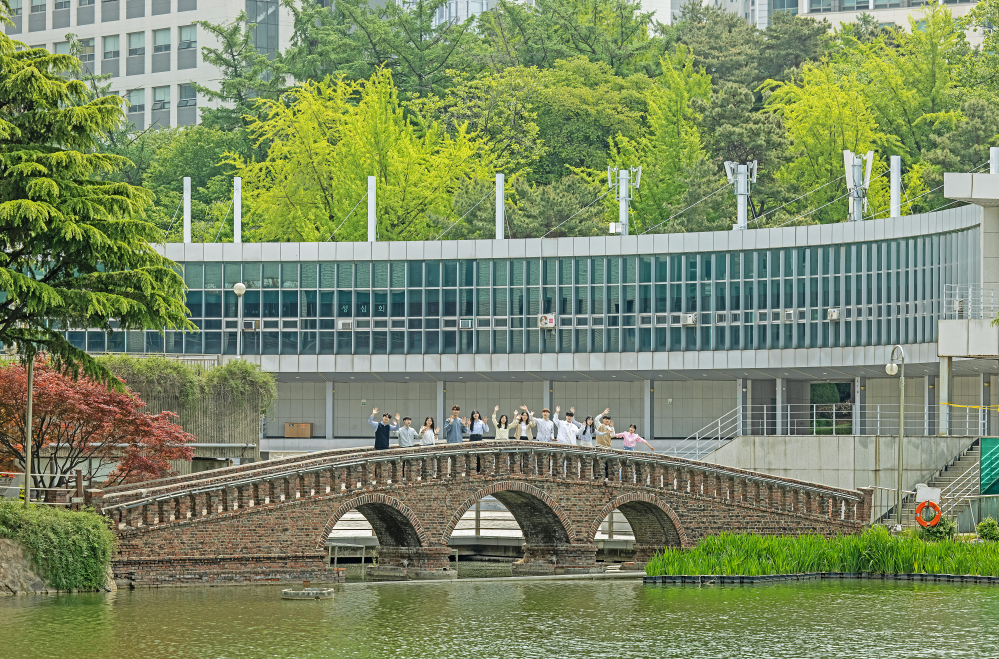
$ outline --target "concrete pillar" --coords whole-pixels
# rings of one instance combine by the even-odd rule
[[[554,409],[554,401],[553,403],[554,396],[553,385],[551,381],[547,379],[543,381],[542,400],[541,409],[547,408],[553,411]],[[536,412],[540,418],[541,411],[540,409]],[[535,430],[535,435],[537,434]]]
[[[939,435],[945,436],[950,434],[950,427],[951,409],[949,405],[953,400],[951,371],[952,363],[952,357],[939,357],[939,382],[938,386],[939,414]]]
[[[866,378],[862,377],[858,377],[854,379],[853,414],[853,435],[867,434],[866,411]]]
[[[901,157],[893,155],[890,159],[890,218],[896,218],[901,217]]]
[[[241,177],[234,177],[234,196],[233,203],[234,225],[234,244],[241,244]]]
[[[786,421],[786,378],[776,378],[776,408],[775,412],[776,428],[775,434],[779,436],[783,435],[787,432]]]
[[[925,378],[924,391],[924,412],[925,422],[924,435],[929,436],[936,434],[936,376],[928,375]]]
[[[435,423],[439,429],[443,429],[443,422],[447,415],[445,413],[447,401],[446,400],[446,382],[442,381],[438,381],[436,384],[437,394],[437,404],[435,418]]]
[[[367,200],[368,214],[367,230],[369,243],[377,240],[376,214],[377,210],[376,196],[377,192],[376,185],[376,176],[368,176]]]
[[[982,408],[979,412],[980,426],[980,433],[982,436],[989,435],[991,427],[989,406],[991,401],[991,374],[981,374],[981,385],[979,388],[981,392],[980,404]]]
[[[644,399],[644,414],[643,427],[640,432],[646,439],[650,440],[654,438],[654,383],[650,380],[645,380],[643,389]]]
[[[495,193],[496,199],[495,222],[495,239],[500,240],[504,239],[505,217],[505,173],[497,173],[496,178],[496,186]]]
[[[191,177],[183,177],[183,243],[192,243],[191,228]]]
[[[736,428],[736,435],[741,436],[746,434],[747,416],[748,409],[746,400],[748,391],[748,380],[739,377],[736,382],[737,386],[736,397],[737,421]]]
[[[332,382],[326,382],[325,393],[325,438],[331,441],[334,437],[334,402],[335,384]]]

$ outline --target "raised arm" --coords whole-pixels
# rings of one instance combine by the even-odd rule
[[[368,420],[369,425],[375,428],[377,428],[379,424],[375,419],[375,413],[373,412],[371,416]]]

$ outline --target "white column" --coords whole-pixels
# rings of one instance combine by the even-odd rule
[[[368,183],[367,204],[368,208],[368,241],[373,242],[377,240],[377,234],[376,215],[377,211],[376,196],[376,176],[368,176]]]
[[[629,235],[629,228],[628,224],[629,218],[629,186],[630,170],[621,167],[618,171],[619,199],[619,223],[621,223],[621,235]]]
[[[866,378],[858,377],[854,379],[853,413],[852,434],[857,435],[866,434]]]
[[[334,437],[334,403],[335,383],[327,381],[325,389],[325,438],[331,441]]]
[[[547,408],[553,411],[554,409],[553,397],[554,395],[552,382],[547,379],[543,381],[542,402],[541,409]],[[536,412],[540,418],[541,411],[540,409]]]
[[[746,164],[737,164],[735,167],[735,191],[737,199],[737,230],[746,230],[748,221],[748,209],[749,189],[748,185],[749,169]]]
[[[183,177],[183,243],[192,243],[191,232],[191,177]]]
[[[783,435],[787,432],[786,421],[786,410],[784,409],[786,405],[786,378],[776,378],[776,435]]]
[[[981,393],[980,404],[983,408],[980,412],[981,426],[980,435],[989,435],[991,426],[990,421],[990,412],[988,407],[991,403],[991,397],[990,393],[991,387],[991,374],[981,374],[981,384],[980,389]]]
[[[936,434],[935,394],[936,376],[927,375],[924,380],[924,413],[925,417],[924,428],[924,434],[928,436]]]
[[[437,407],[435,417],[435,424],[442,433],[443,422],[446,417],[445,411],[446,405],[446,382],[442,381],[436,381],[436,389]]]
[[[745,434],[746,418],[747,405],[746,407],[747,380],[739,377],[736,381],[736,398],[737,420],[736,435],[741,436]]]
[[[901,157],[894,155],[890,157],[890,218],[901,218]]]
[[[234,244],[241,244],[241,177],[234,177],[234,184],[233,214],[234,218]]]
[[[990,147],[990,174],[999,174],[999,147]]]
[[[644,380],[643,384],[644,414],[643,427],[640,432],[646,439],[651,441],[654,437],[654,383],[650,380]]]
[[[938,388],[939,410],[939,427],[938,432],[942,437],[950,434],[951,407],[947,404],[952,402],[952,380],[951,373],[952,357],[939,357],[939,381]]]
[[[497,173],[496,178],[496,187],[495,194],[496,198],[495,221],[495,239],[500,240],[504,239],[505,215],[505,173]]]

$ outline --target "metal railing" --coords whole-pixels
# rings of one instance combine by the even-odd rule
[[[999,291],[985,288],[980,285],[956,284],[945,284],[943,300],[944,305],[942,318],[947,320],[962,319],[970,319],[979,320],[996,318],[999,313]]]
[[[979,494],[980,472],[980,463],[976,463],[941,491],[941,505],[942,513],[952,519],[956,519],[968,504],[968,497]]]
[[[915,516],[904,514],[906,500],[915,499],[915,491],[902,490],[902,506],[896,505],[897,490],[893,488],[875,486],[871,488],[873,492],[870,521],[871,525],[879,525],[891,527],[911,528],[916,526]]]
[[[707,425],[685,439],[665,448],[665,454],[677,457],[698,460],[715,450],[728,441],[741,434],[739,431],[743,421],[741,412],[738,408],[731,411]]]

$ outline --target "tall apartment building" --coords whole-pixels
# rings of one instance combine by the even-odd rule
[[[290,13],[276,0],[199,0],[176,0],[11,0],[14,25],[5,27],[9,36],[31,47],[43,47],[55,53],[70,53],[69,34],[75,34],[84,49],[80,58],[84,66],[94,74],[109,75],[112,92],[126,97],[130,104],[126,111],[130,122],[140,129],[154,125],[163,127],[191,125],[199,121],[198,107],[207,101],[195,92],[192,82],[218,89],[219,71],[202,60],[201,46],[218,46],[214,38],[193,22],[229,23],[245,10],[249,23],[256,25],[255,34],[257,50],[271,54],[287,46],[292,29]]]

